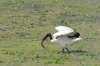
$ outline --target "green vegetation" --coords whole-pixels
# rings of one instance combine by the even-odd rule
[[[100,22],[100,0],[0,0],[0,66],[100,66]],[[47,46],[47,50],[45,50],[41,47],[40,42],[41,44],[41,40],[46,33],[51,32],[52,34],[55,32],[54,27],[61,25],[68,26],[74,28],[76,28],[81,34],[81,38],[82,36],[83,40],[79,42],[79,43],[68,47],[72,53],[68,54],[67,51],[64,53],[61,52],[61,48],[58,44],[52,43],[48,40],[45,43],[46,48]]]

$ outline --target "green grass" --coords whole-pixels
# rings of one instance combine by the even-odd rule
[[[97,30],[100,30],[100,1],[98,0],[54,0],[0,0],[0,66],[100,66],[100,31]],[[53,28],[60,25],[69,26],[69,27],[76,28],[78,32],[80,32],[83,39],[77,44],[70,46],[68,46],[71,52],[69,55],[66,50],[65,54],[61,52],[61,48],[60,45],[53,43],[52,44],[49,40],[45,41],[45,45],[47,49],[48,50],[44,50],[41,46],[40,44],[42,39],[46,33],[51,32],[52,34],[56,32],[57,31]]]

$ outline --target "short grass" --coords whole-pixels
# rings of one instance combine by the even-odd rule
[[[100,0],[0,0],[0,66],[100,66]],[[78,32],[80,32],[83,39],[77,44],[70,46],[68,46],[71,52],[69,55],[66,50],[65,54],[61,52],[61,48],[60,45],[53,43],[52,44],[49,40],[45,41],[45,45],[47,49],[48,50],[45,50],[41,47],[40,42],[41,44],[41,40],[45,35],[46,33],[51,32],[52,34],[55,32],[54,27],[59,26],[59,25],[70,26],[68,27],[76,28]]]

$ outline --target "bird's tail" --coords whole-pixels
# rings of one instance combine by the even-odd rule
[[[77,38],[72,42],[76,42],[82,39],[83,38]]]

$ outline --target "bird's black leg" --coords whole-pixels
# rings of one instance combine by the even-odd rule
[[[64,52],[64,48],[62,48],[62,52]]]
[[[66,46],[66,50],[68,51],[69,54],[70,52]]]

